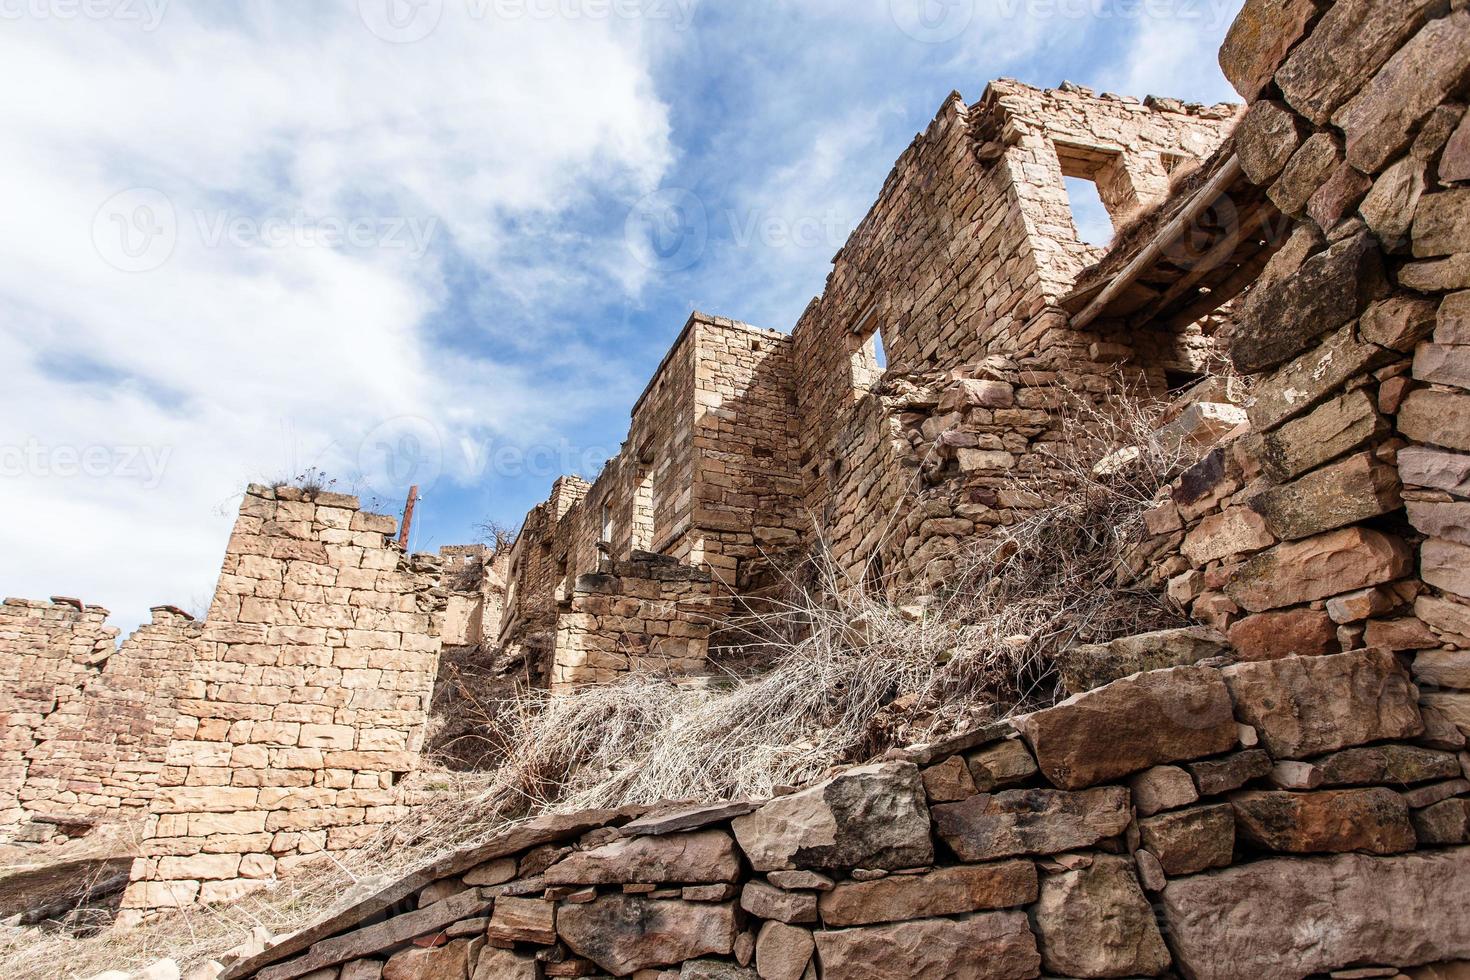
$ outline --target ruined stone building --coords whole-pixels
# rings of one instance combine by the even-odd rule
[[[1446,978],[1470,953],[1470,754],[1470,12],[1454,5],[1248,0],[1219,56],[1245,107],[1207,107],[994,81],[972,105],[953,95],[904,154],[790,334],[695,313],[634,406],[627,442],[594,482],[561,478],[508,549],[408,556],[392,541],[396,523],[337,495],[252,486],[245,496],[209,615],[198,623],[167,607],[119,648],[101,610],[65,599],[0,606],[0,814],[7,837],[42,842],[122,811],[141,815],[144,837],[124,903],[129,917],[241,895],[353,841],[401,812],[400,778],[419,762],[443,649],[484,646],[523,664],[525,679],[563,694],[637,670],[699,677],[724,618],[770,592],[799,556],[824,551],[855,588],[942,587],[959,552],[1043,504],[1051,442],[1076,398],[1107,408],[1124,391],[1175,399],[1169,425],[1209,450],[1144,515],[1149,536],[1120,575],[1156,588],[1197,626],[1068,651],[1059,670],[1070,701],[889,755],[776,799],[698,808],[641,807],[543,818],[443,860],[227,969],[224,980],[350,980],[361,976],[759,978],[1182,976],[1198,980],[1323,976]],[[1118,231],[1103,249],[1082,242],[1069,209],[1064,177],[1092,180]],[[1224,376],[1246,378],[1250,398],[1238,406]]]

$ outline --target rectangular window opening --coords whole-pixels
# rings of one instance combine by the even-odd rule
[[[1072,216],[1079,240],[1089,245],[1100,247],[1110,243],[1115,233],[1111,217],[1099,194],[1097,184],[1091,180],[1083,177],[1063,176],[1064,183]]]
[[[873,304],[851,330],[851,379],[853,387],[865,391],[873,387],[887,368],[888,360],[886,345],[877,313],[877,305]]]

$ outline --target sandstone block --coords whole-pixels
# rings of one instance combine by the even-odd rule
[[[1419,844],[1426,847],[1460,845],[1470,842],[1470,800],[1462,798],[1452,798],[1413,812],[1411,817]]]
[[[1406,156],[1389,166],[1380,174],[1359,206],[1359,213],[1367,225],[1388,251],[1398,252],[1407,250],[1409,230],[1418,201],[1425,189],[1427,180],[1425,163],[1411,156]]]
[[[620,838],[602,846],[572,853],[543,872],[541,877],[548,886],[617,884],[630,882],[647,883],[703,883],[736,881],[740,870],[740,860],[730,835],[718,829],[662,836]]]
[[[1445,296],[1441,301],[1436,314],[1436,324],[1433,335],[1435,343],[1446,345],[1461,345],[1470,344],[1470,290]],[[1470,136],[1470,126],[1461,123],[1460,130]]]
[[[1463,733],[1470,734],[1470,693],[1454,691],[1423,692],[1421,700],[1426,709],[1434,709],[1441,717]]]
[[[1247,411],[1253,430],[1263,433],[1339,394],[1351,378],[1379,368],[1393,359],[1393,353],[1375,344],[1360,342],[1356,337],[1353,324],[1349,323],[1325,339],[1323,343],[1303,353],[1259,382]]]
[[[1470,456],[1421,446],[1406,446],[1399,451],[1397,459],[1401,480],[1408,485],[1444,490],[1462,496],[1470,496]]]
[[[1221,672],[1233,698],[1238,716],[1258,730],[1266,748],[1278,759],[1297,759],[1375,741],[1412,737],[1424,729],[1408,674],[1390,652],[1369,650],[1313,658],[1292,658],[1231,666]]]
[[[1236,816],[1237,832],[1248,841],[1277,852],[1294,853],[1355,852],[1391,854],[1414,849],[1416,842],[1407,806],[1400,795],[1384,787],[1306,792],[1245,791],[1230,797]]]
[[[1150,906],[1134,874],[1131,861],[1122,857],[1098,854],[1087,868],[1044,877],[1035,914],[1043,965],[1051,974],[1074,977],[1156,976],[1169,967],[1171,961]]]
[[[1363,80],[1369,79],[1423,24],[1435,8],[1431,0],[1348,0],[1333,4],[1276,73],[1275,79],[1288,103],[1318,126],[1326,124],[1334,111],[1356,92]]]
[[[1397,468],[1378,461],[1371,453],[1362,453],[1312,472],[1288,484],[1269,488],[1251,498],[1249,506],[1262,516],[1270,533],[1283,540],[1298,540],[1365,520],[1398,509],[1402,504]]]
[[[386,963],[382,972],[382,980],[458,980],[468,975],[469,965],[469,940],[459,939],[438,948],[410,948],[394,954]]]
[[[789,923],[812,923],[817,921],[817,896],[809,892],[788,892],[761,881],[747,881],[742,890],[740,904],[745,911],[758,918]]]
[[[1050,790],[1014,790],[976,796],[962,802],[933,807],[937,834],[964,861],[986,861],[1022,855],[1046,855],[1091,846],[1125,831],[1131,817],[1128,790],[1120,787],[1105,787],[1079,792],[1066,792]]]
[[[1470,650],[1423,650],[1415,658],[1412,669],[1415,680],[1422,687],[1447,687],[1470,691]]]
[[[1305,137],[1307,128],[1295,114],[1278,101],[1262,99],[1251,103],[1236,129],[1236,151],[1244,173],[1255,184],[1264,185],[1277,176]]]
[[[1243,507],[1229,507],[1223,511],[1207,516],[1185,538],[1180,550],[1197,567],[1213,561],[1263,549],[1277,543],[1260,514]]]
[[[1060,667],[1064,688],[1074,694],[1091,690],[1136,673],[1189,664],[1229,653],[1230,647],[1225,637],[1215,630],[1202,627],[1189,627],[1134,635],[1103,644],[1078,645],[1062,655]]]
[[[1170,876],[1187,875],[1213,868],[1228,866],[1233,860],[1235,836],[1235,820],[1233,808],[1228,804],[1217,804],[1172,812],[1141,820],[1139,824],[1142,845],[1158,860],[1163,871]]]
[[[1400,786],[1437,779],[1454,779],[1460,772],[1459,759],[1452,753],[1401,744],[1390,744],[1344,750],[1315,761],[1323,776],[1323,784],[1328,787],[1382,784]]]
[[[967,913],[1026,905],[1036,900],[1038,887],[1035,865],[1029,861],[1017,860],[993,864],[939,868],[921,875],[897,875],[869,882],[843,883],[820,897],[821,920],[829,927],[853,926]]]
[[[1343,164],[1342,150],[1338,139],[1327,131],[1321,131],[1312,135],[1298,148],[1267,192],[1268,196],[1284,214],[1301,217],[1312,194],[1329,180],[1331,174]]]
[[[718,904],[646,899],[640,896],[609,894],[589,903],[562,906],[556,922],[561,939],[579,956],[591,960],[607,972],[620,976],[653,967],[675,964],[706,955],[728,955],[733,951],[737,930],[733,903]]]
[[[815,937],[822,980],[893,980],[900,977],[922,977],[937,980],[1023,980],[1037,976],[1042,963],[1025,913],[1017,911],[980,913],[956,919],[919,920],[891,925],[818,932]]]
[[[1438,588],[1461,597],[1470,598],[1470,547],[1456,542],[1438,538],[1431,538],[1422,544],[1420,558],[1420,573],[1425,582]]]
[[[1304,351],[1321,334],[1336,329],[1359,314],[1371,302],[1384,296],[1388,288],[1376,239],[1366,231],[1335,244],[1304,261],[1298,270],[1248,293],[1237,316],[1231,340],[1231,360],[1242,373],[1256,373],[1280,365]],[[1336,152],[1330,138],[1318,133],[1300,148],[1273,190],[1292,174],[1298,160],[1314,146],[1325,145],[1327,153]],[[1315,190],[1321,180],[1313,180],[1310,190]]]
[[[1426,343],[1419,346],[1415,353],[1413,368],[1413,374],[1416,379],[1425,382],[1470,389],[1470,345],[1443,345]]]
[[[1236,746],[1236,729],[1228,693],[1218,673],[1208,668],[1188,666],[1139,674],[1072,697],[1054,707],[1016,719],[1016,725],[1031,746],[1040,769],[1054,785],[1067,789],[1078,789],[1133,773],[1154,765],[1216,754]]]
[[[1371,394],[1364,390],[1356,390],[1327,402],[1306,416],[1286,424],[1263,438],[1261,462],[1275,482],[1286,482],[1346,453],[1359,449],[1387,433],[1392,427],[1378,411]]]
[[[480,948],[472,980],[539,980],[540,974],[539,966],[534,956],[518,953],[512,949],[503,949],[483,944]]]
[[[531,942],[547,945],[556,942],[556,906],[539,898],[522,898],[502,896],[495,901],[491,919],[486,934],[492,940]]]
[[[1288,656],[1320,656],[1340,651],[1335,624],[1326,612],[1306,608],[1256,614],[1240,620],[1229,629],[1230,640],[1241,660],[1250,661],[1277,659]]]
[[[1470,849],[1461,849],[1387,857],[1352,855],[1310,859],[1286,858],[1249,863],[1209,874],[1170,881],[1163,894],[1163,911],[1180,966],[1194,980],[1254,980],[1278,974],[1282,963],[1291,963],[1293,974],[1315,974],[1363,963],[1427,963],[1470,957],[1470,913],[1462,902],[1444,902],[1444,895],[1457,893],[1470,873]]]
[[[1232,24],[1220,49],[1218,57],[1221,69],[1238,93],[1248,102],[1253,101],[1269,83],[1291,48],[1304,34],[1308,25],[1317,13],[1317,8],[1305,0],[1248,0]]]
[[[966,798],[979,791],[964,759],[959,756],[952,756],[941,763],[922,770],[921,774],[927,798],[931,802],[951,802]]]
[[[1440,632],[1460,636],[1470,636],[1470,606],[1433,596],[1420,596],[1415,603],[1414,611],[1418,618]]]
[[[1197,801],[1199,797],[1193,780],[1187,771],[1176,766],[1157,766],[1132,776],[1128,782],[1135,810],[1141,816],[1147,816],[1188,805]]]
[[[813,956],[815,945],[811,931],[777,922],[767,922],[761,926],[755,945],[755,962],[758,975],[764,980],[801,980]]]
[[[969,754],[965,758],[977,792],[988,792],[1023,782],[1037,772],[1036,763],[1025,743],[1020,738],[1009,738]]]
[[[1201,795],[1211,796],[1237,789],[1254,779],[1259,779],[1271,774],[1273,767],[1269,754],[1263,750],[1253,748],[1218,759],[1189,763],[1187,767],[1193,777]]]
[[[1370,82],[1332,117],[1347,136],[1347,160],[1364,172],[1375,173],[1406,149],[1419,125],[1448,97],[1462,87],[1470,71],[1470,12],[1462,10],[1426,24],[1383,65]]]
[[[852,769],[809,789],[772,800],[753,813],[735,819],[732,825],[738,842],[756,871],[861,867],[895,869],[932,864],[933,852],[929,834],[929,817],[918,769],[911,763],[889,762]]]
[[[1417,258],[1438,257],[1464,251],[1470,239],[1470,188],[1457,188],[1424,195],[1418,201],[1411,230],[1413,255]]]
[[[1413,564],[1410,549],[1402,540],[1368,528],[1350,527],[1303,540],[1283,543],[1246,561],[1225,588],[1226,594],[1245,610],[1259,612],[1304,603],[1393,581],[1408,574]]]

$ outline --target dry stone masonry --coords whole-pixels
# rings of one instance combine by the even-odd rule
[[[474,980],[550,977],[716,978],[722,980],[1094,977],[1184,976],[1196,980],[1256,980],[1314,975],[1429,978],[1462,975],[1431,966],[1470,958],[1470,911],[1457,899],[1470,875],[1465,775],[1470,756],[1430,747],[1409,674],[1391,653],[1357,651],[1314,658],[1161,670],[1123,679],[1027,717],[984,727],[941,744],[910,747],[771,801],[646,807],[540,818],[461,852],[225,971],[223,980],[345,980],[362,977]],[[1106,742],[1098,733],[1139,731],[1154,718],[1171,727],[1157,738]],[[1314,772],[1313,789],[1283,789],[1281,772]],[[1312,674],[1285,667],[1306,661]]]

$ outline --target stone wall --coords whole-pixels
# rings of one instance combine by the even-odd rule
[[[714,590],[711,574],[668,557],[635,550],[629,560],[603,560],[600,571],[577,576],[566,611],[558,619],[551,688],[561,692],[584,684],[608,682],[631,670],[674,677],[707,673]]]
[[[1436,747],[1421,718],[1409,674],[1387,650],[1229,666],[1183,667],[1135,675],[1035,714],[984,727],[940,744],[910,747],[772,801],[640,807],[541,818],[453,854],[224,972],[222,980],[342,980],[379,975],[457,980],[554,976],[777,980],[922,977],[1186,977],[1196,980],[1299,978],[1353,967],[1352,976],[1444,977],[1414,967],[1470,958],[1470,912],[1458,898],[1470,876],[1470,757]]]
[[[123,923],[150,911],[202,902],[228,901],[329,851],[350,848],[380,824],[403,813],[394,786],[417,764],[440,647],[439,562],[405,556],[394,543],[395,519],[362,512],[355,497],[253,486],[247,491],[227,551],[216,593],[196,643],[192,673],[176,704],[178,716],[130,885],[123,900]]]
[[[71,828],[81,831],[102,820],[142,813],[158,784],[176,717],[176,704],[191,666],[192,643],[200,629],[189,616],[171,607],[155,607],[152,619],[117,646],[117,629],[105,625],[107,610],[60,598],[47,602],[8,599],[0,607],[0,706],[5,726],[0,753],[0,830],[29,843],[44,843]]]

